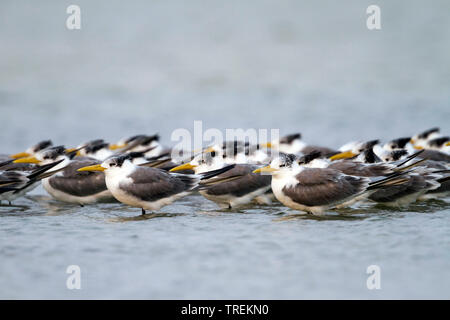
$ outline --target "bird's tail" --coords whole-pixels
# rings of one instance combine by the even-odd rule
[[[224,167],[223,168],[210,171],[199,174],[201,176],[201,180],[204,180],[209,179],[216,176],[228,171],[234,168],[236,164],[232,164]]]
[[[201,187],[200,182],[203,186],[203,180],[206,180],[214,177],[228,171],[236,166],[234,164],[219,169],[197,174],[172,173],[170,174],[176,176],[179,180],[183,181],[190,191],[191,190],[197,190]]]
[[[5,162],[0,162],[0,168],[4,167],[4,166],[8,165],[14,161],[14,159],[10,159],[12,160],[3,161]]]
[[[27,188],[31,185],[45,178],[49,177],[53,175],[57,172],[62,170],[65,168],[62,168],[58,170],[51,171],[49,171],[64,160],[60,160],[53,163],[45,165],[43,165],[31,172],[27,177],[29,180],[25,185],[21,187],[16,189],[14,193],[18,193],[23,190]]]
[[[414,166],[418,164],[423,162],[423,161],[427,160],[426,158],[422,159],[415,163],[407,166],[405,167],[401,167],[404,165],[421,154],[426,150],[423,149],[419,151],[418,151],[411,155],[410,155],[396,166],[397,168],[402,169],[406,169],[409,167]]]
[[[378,180],[370,182],[368,187],[367,190],[372,190],[380,188],[387,186],[391,186],[400,184],[404,183],[408,181],[408,177],[405,177],[406,174],[412,172],[410,171],[399,171],[401,172],[396,172],[388,176]]]
[[[49,172],[49,170],[53,168],[57,165],[63,161],[64,160],[60,160],[49,164],[39,166],[38,168],[34,170],[28,175],[27,176],[28,179],[33,180],[40,180],[47,177],[46,173],[49,174],[51,173],[51,175],[57,172],[55,171]]]

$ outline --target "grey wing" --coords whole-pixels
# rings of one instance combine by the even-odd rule
[[[78,172],[77,169],[87,166],[100,163],[97,161],[73,161],[62,171],[62,175],[55,175],[49,178],[49,183],[53,188],[74,196],[84,197],[97,194],[106,190],[105,176],[103,172],[86,172],[88,171]]]
[[[369,196],[369,200],[370,199],[377,202],[391,202],[406,196],[422,191],[426,189],[435,188],[436,190],[436,184],[432,182],[435,178],[426,174],[420,175],[411,175],[404,176],[402,177],[408,180],[400,184],[389,186],[384,187],[378,190]]]
[[[32,171],[38,168],[38,166],[34,164],[26,163],[11,163],[1,167],[2,170],[10,170],[26,172]]]
[[[329,157],[338,153],[339,153],[339,151],[329,148],[325,147],[315,146],[306,146],[300,151],[304,154],[308,154],[314,151],[318,151],[321,152],[322,155],[326,157]]]
[[[217,184],[213,184],[204,188],[209,195],[226,195],[230,194],[237,197],[243,196],[249,193],[265,187],[270,187],[271,181],[271,175],[262,175],[253,173],[253,171],[259,167],[253,165],[239,164],[232,169],[211,179],[212,180],[220,180],[222,179],[235,178],[229,181],[219,182]]]
[[[172,196],[185,191],[189,191],[199,178],[194,176],[171,174],[160,169],[155,168],[139,167],[138,169],[128,176],[134,181],[131,183],[121,183],[120,188],[127,193],[135,197],[145,201],[155,201]]]
[[[343,172],[344,174],[357,176],[368,177],[373,177],[384,176],[393,173],[392,166],[388,164],[364,164],[347,160],[343,160],[339,161],[335,161],[330,164],[328,168],[337,170]]]
[[[293,187],[284,187],[282,191],[287,196],[297,203],[308,206],[317,206],[334,204],[338,204],[343,202],[350,197],[355,196],[363,192],[368,187],[369,179],[362,177],[357,177],[343,174],[338,171],[330,169],[314,169],[305,169],[296,176],[298,183]]]
[[[430,160],[447,162],[448,164],[450,161],[450,155],[447,154],[436,150],[424,150],[420,155],[419,157],[421,158],[425,158]]]
[[[428,168],[433,169],[441,170],[445,170],[449,168],[448,164],[444,162],[440,161],[431,160],[427,160],[421,164]]]
[[[23,185],[27,183],[29,180],[26,176],[26,175],[20,172],[12,171],[6,171],[4,172],[0,172],[0,186],[18,187]]]

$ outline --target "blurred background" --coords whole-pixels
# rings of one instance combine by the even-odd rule
[[[203,120],[203,128],[279,128],[282,135],[302,131],[305,141],[333,146],[355,139],[388,138],[411,134],[435,125],[444,127],[450,119],[450,26],[448,1],[434,1],[432,6],[426,1],[272,1],[264,0],[256,1],[94,1],[3,1],[0,5],[0,135],[1,153],[20,151],[41,139],[52,138],[56,144],[76,145],[89,139],[102,138],[113,142],[124,136],[141,133],[160,133],[164,143],[171,144],[170,133],[177,128],[193,129],[193,120]],[[366,7],[376,3],[381,9],[381,30],[369,31],[366,26]],[[81,7],[81,30],[67,30],[66,25],[66,9],[71,3]]]

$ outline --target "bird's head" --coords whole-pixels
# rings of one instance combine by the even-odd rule
[[[133,159],[127,154],[126,154],[118,156],[114,156],[104,161],[100,164],[93,165],[91,166],[83,167],[77,170],[78,171],[82,172],[83,171],[89,171],[93,172],[98,171],[102,172],[105,171],[111,171],[119,169],[126,167],[124,166],[132,165],[131,160]]]
[[[353,158],[361,154],[364,150],[373,148],[374,146],[378,145],[379,141],[380,140],[371,140],[369,141],[363,142],[359,141],[351,142],[346,144],[340,148],[339,149],[340,153],[334,155],[329,158],[331,160],[335,160],[348,159]]]
[[[184,170],[192,170],[196,173],[200,173],[222,168],[225,164],[223,157],[221,154],[213,150],[214,151],[201,153],[195,156],[191,161],[173,168],[169,171],[174,172]]]
[[[68,159],[65,147],[63,146],[55,146],[57,147],[52,147],[44,149],[38,152],[33,156],[26,157],[14,160],[14,163],[32,163],[42,165],[50,164],[64,159]]]
[[[33,146],[29,148],[24,152],[17,153],[10,156],[13,159],[17,159],[34,156],[37,153],[43,150],[52,146],[53,144],[51,140],[45,140],[39,142]]]
[[[293,169],[299,167],[299,159],[296,155],[292,154],[288,154],[280,153],[278,157],[274,158],[269,165],[265,167],[259,168],[253,171],[253,173],[263,173],[275,175],[281,175],[291,171]]]

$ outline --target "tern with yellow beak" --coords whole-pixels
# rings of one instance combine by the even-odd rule
[[[426,148],[428,141],[441,137],[440,131],[440,127],[434,127],[432,128],[424,131],[420,133],[416,134],[411,138],[410,142],[414,147],[414,148],[419,150],[422,149]]]
[[[1,156],[0,161],[5,161],[9,159],[17,159],[34,156],[37,153],[43,150],[52,146],[52,140],[46,140],[40,142],[29,148],[24,152],[17,153],[9,156]],[[23,171],[28,172],[38,168],[37,164],[29,163],[15,163],[11,161],[8,165],[3,167],[2,170],[6,170]]]
[[[280,154],[280,156],[272,161],[270,165],[253,171],[256,173],[270,173],[272,176],[272,189],[275,196],[281,203],[293,209],[303,211],[314,214],[321,214],[326,210],[349,205],[365,199],[378,188],[383,187],[385,183],[394,183],[398,178],[394,175],[388,178],[371,179],[367,177],[361,177],[345,174],[338,170],[327,168],[309,168],[299,162],[297,156],[290,154]]]
[[[60,201],[82,205],[100,202],[109,202],[114,200],[112,194],[108,191],[105,181],[105,177],[103,173],[78,172],[77,169],[91,165],[100,163],[95,160],[74,160],[69,157],[64,146],[59,146],[46,149],[38,153],[34,157],[22,158],[14,161],[18,163],[35,163],[40,165],[44,165],[56,162],[61,162],[52,169],[56,173],[49,178],[42,179],[42,184],[45,190],[54,198]]]
[[[365,150],[369,148],[371,148],[379,143],[379,140],[370,140],[372,141],[364,142],[358,141],[350,142],[346,144],[339,148],[339,153],[337,153],[333,155],[328,159],[332,160],[336,160],[347,159],[352,158],[357,156]]]
[[[126,138],[122,138],[117,144],[113,144],[109,146],[110,149],[120,153],[131,152],[141,152],[145,151],[145,157],[150,158],[159,156],[164,153],[170,153],[170,150],[164,148],[159,142],[160,137],[158,134],[152,135],[145,135],[141,134]]]
[[[17,159],[27,157],[31,157],[33,156],[40,151],[41,151],[52,146],[53,144],[51,140],[43,140],[45,141],[41,141],[33,146],[29,148],[24,152],[17,153],[10,156],[13,159]]]
[[[0,204],[2,200],[8,201],[10,205],[12,201],[18,198],[23,196],[27,193],[31,191],[38,186],[40,180],[53,174],[53,172],[47,173],[59,163],[57,162],[51,164],[40,166],[33,170],[27,172],[23,171],[7,170],[2,170],[6,167],[0,163]]]
[[[222,208],[235,208],[249,203],[255,200],[262,204],[270,204],[271,200],[269,195],[265,195],[270,189],[271,178],[270,175],[263,176],[252,173],[257,167],[256,165],[241,163],[236,163],[232,169],[219,175],[213,179],[198,192],[204,197],[216,203]],[[171,169],[171,172],[188,169],[193,170],[197,175],[207,171],[220,169],[226,166],[228,162],[222,148],[218,148],[217,151],[208,152],[197,155],[194,159],[187,163]]]
[[[319,151],[325,156],[330,156],[335,154],[339,152],[339,151],[330,148],[312,145],[307,144],[301,139],[302,137],[300,133],[296,133],[294,134],[290,134],[281,138],[282,139],[272,141],[272,142],[261,144],[261,147],[271,148],[280,152],[287,154],[307,154],[313,151]]]
[[[83,144],[77,147],[77,149],[69,149],[68,152],[77,150],[77,157],[83,157],[87,158],[94,159],[101,162],[114,155],[116,153],[110,149],[110,145],[102,139],[96,139],[98,140],[93,140]]]
[[[77,169],[82,172],[97,171],[104,172],[107,188],[118,201],[131,206],[141,208],[143,215],[148,210],[155,211],[191,193],[200,187],[203,180],[209,179],[230,169],[234,166],[229,166],[221,169],[199,174],[185,174],[171,173],[160,169],[148,167],[141,167],[133,164],[130,155],[115,156],[103,162],[104,163]]]
[[[407,205],[414,202],[427,192],[437,189],[440,185],[439,180],[443,176],[435,172],[441,171],[442,167],[436,169],[432,168],[421,167],[425,160],[420,159],[413,163],[412,159],[416,158],[421,152],[416,153],[403,160],[398,159],[384,162],[373,152],[372,148],[368,148],[357,157],[352,160],[343,160],[331,161],[327,159],[313,159],[314,153],[300,158],[297,162],[311,168],[325,168],[337,170],[347,175],[379,179],[395,175],[404,170],[409,170],[409,172],[402,175],[402,182],[397,181],[396,185],[381,188],[369,195],[368,199],[385,205],[397,207]],[[389,154],[393,154],[398,153],[407,155],[406,151],[390,151]]]

